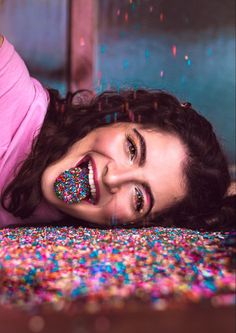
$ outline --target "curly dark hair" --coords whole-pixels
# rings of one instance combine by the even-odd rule
[[[47,166],[61,158],[74,143],[96,128],[116,122],[128,122],[141,123],[144,128],[156,128],[164,132],[173,134],[179,137],[187,149],[187,161],[184,172],[187,184],[187,194],[184,199],[159,214],[151,221],[140,222],[135,226],[157,225],[183,227],[198,229],[222,229],[232,228],[235,215],[235,196],[226,197],[226,192],[230,183],[230,178],[227,161],[210,123],[192,108],[190,103],[181,103],[177,98],[166,92],[158,90],[142,90],[107,91],[97,96],[92,96],[92,92],[85,90],[67,94],[66,98],[61,98],[57,90],[48,89],[50,96],[50,102],[46,116],[40,132],[38,136],[33,143],[32,149],[28,157],[21,166],[18,173],[5,190],[1,199],[3,207],[15,216],[23,219],[29,217],[40,203],[43,197],[40,183],[43,172]],[[70,221],[75,222],[71,216]]]

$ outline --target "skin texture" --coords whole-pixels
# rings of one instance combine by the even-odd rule
[[[3,43],[3,39],[4,40],[2,35],[0,35],[0,47],[1,47]]]
[[[177,137],[151,129],[143,129],[139,124],[123,123],[117,123],[109,126],[96,129],[90,133],[81,140],[77,141],[62,158],[46,168],[42,176],[41,185],[44,197],[53,205],[67,214],[92,222],[99,224],[111,224],[111,221],[115,219],[120,224],[134,222],[143,218],[150,208],[150,200],[149,195],[142,184],[145,183],[149,186],[152,192],[154,200],[154,204],[150,214],[156,214],[184,197],[186,192],[183,171],[183,164],[186,160],[186,150],[184,145]],[[75,167],[80,160],[88,154],[93,158],[96,166],[100,197],[96,205],[83,201],[79,203],[68,205],[56,197],[53,187],[56,178],[67,169]],[[144,138],[146,145],[146,158],[144,164],[140,166],[140,142],[135,132],[136,129]],[[135,188],[139,190],[143,196],[143,207],[139,213],[137,210],[137,193]]]

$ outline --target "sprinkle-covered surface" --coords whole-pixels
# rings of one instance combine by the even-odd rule
[[[196,231],[177,229],[169,229],[157,227],[138,229],[118,229],[104,230],[79,227],[35,227],[31,228],[0,229],[0,304],[8,305],[35,306],[50,303],[60,307],[68,301],[77,300],[86,309],[99,309],[105,307],[120,307],[132,299],[138,302],[142,302],[155,309],[163,309],[174,303],[178,304],[195,303],[205,299],[210,299],[213,305],[218,303],[233,304],[235,287],[235,273],[232,264],[232,257],[233,249],[227,234],[215,233],[203,233]]]

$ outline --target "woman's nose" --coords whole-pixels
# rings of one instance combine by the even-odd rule
[[[103,176],[103,182],[104,184],[108,189],[111,193],[116,193],[120,188],[123,184],[131,182],[134,180],[136,172],[135,172],[134,168],[127,166],[117,166],[115,163],[111,162],[106,167],[106,169]]]

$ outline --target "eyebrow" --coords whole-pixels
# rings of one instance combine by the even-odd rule
[[[135,128],[133,128],[133,131],[137,138],[139,142],[139,147],[140,155],[139,162],[139,166],[142,167],[145,165],[146,161],[146,151],[147,151],[146,147],[146,143],[144,138],[139,131]],[[142,185],[144,188],[148,198],[149,198],[148,202],[149,206],[148,210],[145,214],[145,218],[149,214],[153,207],[155,202],[153,194],[150,187],[147,183],[143,183]]]

